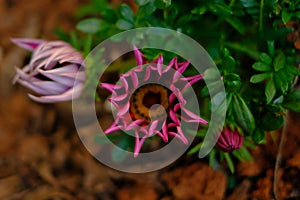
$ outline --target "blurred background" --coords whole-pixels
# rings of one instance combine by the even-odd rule
[[[42,38],[48,40],[58,39],[57,30],[69,31],[75,28],[76,22],[76,10],[82,5],[89,2],[88,0],[39,0],[0,0],[0,164],[0,200],[19,200],[51,200],[80,199],[84,200],[109,199],[153,200],[158,199],[168,200],[179,199],[210,199],[214,200],[229,199],[282,199],[300,199],[300,162],[300,126],[298,114],[288,113],[287,123],[282,130],[272,133],[266,145],[261,145],[252,151],[254,161],[240,162],[236,161],[236,174],[231,174],[225,165],[215,169],[210,168],[207,158],[201,160],[195,156],[184,156],[167,168],[155,172],[144,174],[128,174],[116,171],[103,165],[90,156],[79,139],[74,126],[69,102],[52,105],[39,104],[32,101],[27,97],[26,88],[11,84],[15,73],[15,67],[22,67],[29,59],[29,53],[11,43],[10,38],[18,37],[35,38]],[[127,3],[134,8],[134,1],[121,1],[113,0],[111,4]],[[102,116],[110,121],[110,116]]]

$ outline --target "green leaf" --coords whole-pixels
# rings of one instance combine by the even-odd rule
[[[275,57],[273,67],[274,65],[274,69],[276,72],[283,68],[285,65],[285,54],[284,56],[283,52],[281,52]]]
[[[258,144],[264,143],[265,139],[265,132],[263,130],[259,129],[255,129],[255,130],[252,136],[251,137],[254,142]]]
[[[268,65],[271,65],[272,61],[272,58],[267,54],[263,52],[263,53],[260,54],[260,57],[261,61]]]
[[[273,76],[270,76],[270,78],[267,83],[266,85],[265,92],[265,93],[267,104],[269,104],[275,96],[276,92],[275,84],[273,78]]]
[[[271,70],[271,66],[265,63],[261,62],[255,62],[252,66],[252,68],[258,71],[265,72],[266,72]]]
[[[283,125],[284,121],[284,117],[282,115],[272,112],[268,112],[264,114],[263,114],[261,118],[261,128],[266,131],[270,131],[277,130]]]
[[[274,41],[267,41],[268,51],[272,58],[273,57],[275,56],[275,52]]]
[[[232,174],[233,173],[235,172],[235,170],[234,164],[229,154],[228,153],[224,153],[225,159]]]
[[[224,69],[228,71],[232,71],[235,67],[236,63],[235,59],[231,56],[227,56],[223,58],[222,61],[222,65]]]
[[[246,32],[246,28],[243,22],[239,19],[235,17],[229,16],[231,17],[228,17],[225,19],[227,23],[228,23],[237,31],[241,34],[245,34]]]
[[[154,3],[154,4],[157,8],[162,9],[166,8],[170,6],[172,1],[170,0],[155,0]]]
[[[282,10],[282,14],[281,17],[284,24],[285,24],[289,21],[290,21],[293,15],[293,13],[290,13],[285,10]]]
[[[217,169],[221,166],[220,165],[216,157],[216,151],[217,150],[213,149],[212,150],[209,154],[209,164],[213,169]]]
[[[239,152],[242,156],[243,160],[245,160],[249,161],[253,160],[253,157],[252,156],[247,149],[248,148],[246,148],[243,146],[238,150]]]
[[[98,32],[99,31],[105,29],[103,28],[107,28],[107,23],[100,19],[94,18],[88,18],[90,19],[86,19],[79,22],[76,27],[77,29],[85,33],[89,33],[93,34]]]
[[[148,3],[150,0],[135,0],[135,2],[138,6],[142,6]]]
[[[238,92],[240,90],[241,86],[241,80],[240,76],[234,73],[228,73],[230,74],[226,74],[224,78],[225,83],[226,91],[231,92]]]
[[[198,144],[192,147],[193,148],[188,151],[188,155],[191,155],[199,151],[202,145],[202,143],[198,143]]]
[[[145,18],[152,14],[157,8],[156,7],[152,1],[150,1],[150,2],[142,6],[140,6],[138,11],[137,12],[136,16],[138,20],[144,19]]]
[[[247,8],[250,7],[254,7],[256,5],[256,1],[254,0],[239,0],[240,2],[243,6],[243,7]]]
[[[278,98],[274,99],[273,103],[276,104],[282,104],[284,100],[284,99],[283,95],[279,96]]]
[[[122,30],[127,30],[133,28],[133,24],[123,19],[119,19],[116,24],[117,27]]]
[[[269,77],[270,77],[271,73],[263,73],[254,75],[250,78],[250,82],[253,83],[257,83],[261,82],[265,80]]]
[[[287,81],[281,79],[283,78],[279,77],[281,76],[277,74],[274,74],[274,80],[276,87],[277,88],[281,90],[284,95],[287,91],[289,86],[289,85]]]
[[[105,9],[101,14],[103,18],[104,18],[106,22],[114,24],[118,20],[118,16],[117,12],[113,9],[109,7]]]
[[[283,106],[287,109],[288,109],[295,112],[300,112],[300,90],[298,89],[296,90],[294,90],[286,96]]]
[[[231,8],[232,7],[230,7],[224,3],[215,3],[213,4],[209,4],[209,8],[212,12],[216,13],[221,12],[225,14],[232,14],[233,12]]]
[[[193,14],[202,15],[206,13],[207,11],[207,7],[205,6],[200,6],[202,7],[197,7],[192,10],[191,13]]]
[[[253,116],[250,110],[242,98],[239,94],[235,94],[233,95],[232,104],[233,102],[232,106],[233,112],[235,116],[235,118],[238,124],[246,131],[250,133],[251,133],[254,131],[255,127],[255,121]]]
[[[121,4],[119,7],[119,11],[122,18],[129,22],[133,23],[134,21],[134,17],[132,9],[126,4]]]

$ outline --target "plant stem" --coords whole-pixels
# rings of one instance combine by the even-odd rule
[[[263,29],[263,14],[264,0],[261,0],[260,3],[260,9],[259,24],[259,31],[262,31]]]

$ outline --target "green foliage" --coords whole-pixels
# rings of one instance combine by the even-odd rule
[[[229,1],[221,0],[194,1],[172,0],[135,0],[137,11],[125,3],[113,8],[107,0],[90,0],[90,3],[80,8],[76,16],[80,19],[76,27],[78,31],[71,31],[69,38],[62,30],[57,30],[58,35],[86,54],[98,43],[113,35],[122,31],[140,27],[162,27],[169,28],[188,35],[201,44],[208,52],[217,65],[219,71],[209,68],[204,71],[204,81],[202,89],[196,92],[207,103],[216,96],[220,89],[220,81],[224,82],[227,98],[226,106],[227,112],[226,123],[239,129],[246,139],[243,146],[240,150],[220,155],[216,148],[210,153],[209,160],[212,166],[218,167],[218,160],[225,160],[228,164],[230,171],[234,172],[234,157],[240,160],[252,159],[247,148],[254,144],[264,143],[267,132],[278,129],[284,124],[284,116],[286,109],[300,112],[300,90],[293,89],[293,83],[296,76],[300,75],[297,65],[299,58],[299,51],[286,39],[288,34],[295,30],[286,26],[291,20],[296,22],[300,20],[300,1],[286,0],[282,1],[274,0],[233,0]],[[144,53],[150,60],[163,52],[149,49],[145,49]],[[189,153],[196,153],[201,147],[201,143],[192,147]],[[93,69],[88,69],[88,74],[91,78],[86,85],[94,81],[93,74]],[[126,66],[122,71],[117,67],[111,69],[121,72],[130,68]],[[221,81],[217,76],[218,72],[222,75]],[[117,149],[113,156],[119,157]],[[209,117],[209,112],[203,114]],[[206,135],[198,134],[202,138]],[[219,154],[221,159],[216,158]]]
[[[283,51],[277,51],[277,54],[275,54],[274,42],[268,41],[268,48],[269,54],[265,53],[264,52],[260,54],[260,60],[256,62],[252,65],[252,68],[263,73],[253,75],[250,79],[250,83],[259,83],[265,81],[265,95],[267,104],[270,104],[276,95],[276,94],[281,95],[286,95],[288,91],[292,86],[293,80],[296,78],[294,77],[300,73],[293,65],[294,64],[293,59],[287,58]]]

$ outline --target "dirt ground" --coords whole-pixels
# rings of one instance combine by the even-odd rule
[[[15,67],[22,67],[28,53],[12,44],[9,39],[13,37],[42,37],[50,40],[56,38],[54,31],[56,27],[61,27],[65,30],[70,30],[75,24],[72,17],[77,6],[81,4],[84,0],[40,0],[0,0],[0,123],[0,200],[67,200],[71,199],[88,200],[104,199],[137,200],[141,199],[148,200],[199,200],[197,199],[218,200],[224,199],[235,200],[256,199],[260,200],[279,199],[300,199],[300,114],[288,113],[286,126],[280,131],[272,133],[273,138],[268,134],[268,145],[261,145],[252,152],[255,160],[248,162],[236,162],[237,171],[233,176],[225,165],[213,170],[207,163],[207,159],[200,160],[195,156],[184,156],[170,166],[158,171],[142,174],[129,174],[116,171],[99,163],[86,151],[75,130],[70,112],[66,112],[64,108],[70,106],[68,102],[52,105],[42,105],[31,101],[26,95],[26,90],[18,85],[12,85],[12,78],[15,73]]]

